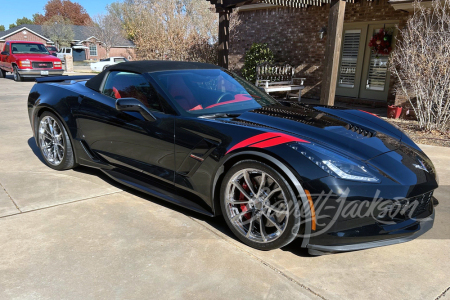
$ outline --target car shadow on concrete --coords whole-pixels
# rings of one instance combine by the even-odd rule
[[[36,78],[29,77],[31,78],[25,77],[27,78],[22,78],[22,81],[25,82],[31,82],[35,81]],[[11,79],[9,80],[14,81],[14,77],[13,77],[12,73],[7,73],[6,77],[4,78],[7,79]]]
[[[43,158],[39,148],[37,145],[36,141],[34,137],[32,137],[28,139],[28,145],[33,152],[40,161],[47,167],[47,166]]]
[[[222,216],[213,217],[207,216],[169,202],[128,187],[116,181],[108,176],[100,170],[83,166],[79,166],[73,169],[74,171],[98,177],[113,186],[135,196],[157,204],[164,207],[181,213],[193,219],[206,222],[216,230],[236,241],[241,243],[235,236],[228,227]],[[296,255],[304,257],[309,257],[307,249],[301,248],[301,239],[297,239],[281,249],[281,250],[290,252]],[[42,167],[48,167],[43,158],[39,148],[36,143],[34,137],[31,137],[28,141],[29,146],[33,152],[45,166]]]

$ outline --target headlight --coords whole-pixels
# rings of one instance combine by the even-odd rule
[[[316,144],[294,143],[290,143],[289,146],[303,155],[322,169],[329,174],[335,177],[349,180],[373,183],[379,183],[380,179],[370,172],[364,163],[355,161],[342,155],[326,149]]]
[[[58,68],[62,66],[61,62],[60,61],[56,61],[53,63],[54,67],[58,67]]]
[[[25,60],[27,61],[20,61],[18,62],[20,67],[30,67],[31,65],[31,64],[29,60]]]

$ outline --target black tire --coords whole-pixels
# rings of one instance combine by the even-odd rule
[[[37,134],[36,134],[38,141],[40,151],[44,160],[49,167],[56,170],[65,170],[74,168],[76,165],[72,146],[71,141],[65,128],[63,124],[55,114],[45,111],[40,117],[37,126]],[[61,136],[63,141],[64,149],[61,153],[63,153],[63,158],[60,163],[56,164],[49,161],[44,152],[43,147],[41,140],[40,125],[42,121],[45,117],[49,117],[57,123],[60,130]]]
[[[293,241],[297,236],[300,226],[300,208],[294,192],[284,177],[278,172],[267,164],[252,160],[245,160],[234,165],[226,174],[222,182],[220,194],[220,202],[223,216],[228,226],[238,239],[249,246],[261,250],[271,250],[283,247]],[[225,196],[229,193],[228,189],[230,186],[232,178],[244,170],[248,170],[259,171],[266,173],[266,177],[270,176],[282,191],[284,196],[283,199],[287,199],[287,209],[288,213],[286,218],[287,222],[284,226],[284,230],[278,237],[271,241],[257,241],[257,239],[249,239],[244,232],[233,225],[230,215],[233,206],[230,202],[226,203]],[[256,214],[256,210],[252,210],[251,219]],[[252,225],[252,230],[257,230],[258,225]],[[248,207],[246,211],[250,212],[252,208]],[[256,184],[252,187],[256,192]],[[270,224],[266,222],[259,222],[259,224],[263,223]],[[245,212],[242,209],[240,213]],[[239,220],[244,219],[241,216]],[[266,229],[263,231],[267,234]],[[251,228],[249,224],[247,228]]]
[[[23,80],[18,71],[18,70],[17,66],[14,66],[13,71],[13,73],[14,81],[19,82],[23,81]]]
[[[107,65],[103,67],[103,71],[104,71],[109,67],[111,66],[109,65]]]
[[[0,70],[0,78],[6,78],[6,71],[5,71],[1,69]]]

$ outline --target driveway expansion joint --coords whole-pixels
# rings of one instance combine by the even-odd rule
[[[104,194],[90,197],[72,201],[64,203],[57,204],[35,209],[25,211],[21,211],[18,207],[17,209],[19,209],[20,213],[12,214],[5,216],[0,217],[0,219],[1,219],[13,216],[25,214],[47,209],[66,205],[80,202],[90,200],[97,198],[104,197],[102,196],[107,196],[124,192],[123,190],[119,190],[121,191],[117,191]]]
[[[5,187],[0,183],[0,187],[3,189],[10,199],[15,206],[17,210],[21,213],[22,213],[22,212],[15,201],[14,200],[11,196],[7,191]]]
[[[446,297],[447,292],[450,291],[450,287],[447,288],[447,289],[443,291],[443,293],[438,296],[435,300],[438,300],[442,298]]]
[[[299,282],[295,279],[276,267],[267,262],[255,255],[251,253],[247,250],[229,241],[221,235],[216,232],[207,226],[206,226],[192,217],[188,217],[191,219],[198,224],[199,224],[207,230],[211,232],[223,240],[227,243],[233,246],[239,250],[240,251],[245,253],[252,258],[256,260],[265,266],[269,268],[286,279],[303,289],[324,300],[328,300],[325,297],[314,291],[310,288]]]

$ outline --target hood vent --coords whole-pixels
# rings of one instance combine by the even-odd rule
[[[348,130],[352,131],[365,137],[372,137],[376,136],[376,132],[374,132],[372,131],[359,126],[354,125],[349,123],[344,127]]]

